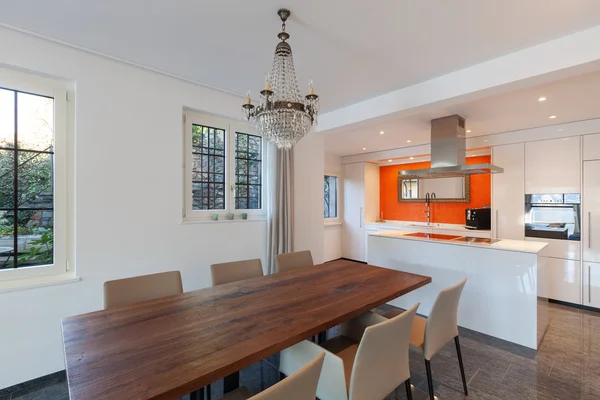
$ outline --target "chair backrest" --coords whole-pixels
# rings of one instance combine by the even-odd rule
[[[276,256],[277,268],[277,272],[284,272],[295,269],[314,265],[311,253],[308,249],[307,251],[302,251],[290,253],[279,254]]]
[[[253,400],[310,400],[315,399],[318,384],[324,360],[325,354],[321,353],[299,370],[282,381],[269,388],[257,395],[252,397]]]
[[[458,330],[457,319],[459,300],[467,279],[465,279],[456,285],[443,290],[438,295],[431,311],[427,319],[424,340],[424,346],[423,350],[425,359],[429,360],[449,342],[458,335]]]
[[[350,379],[349,400],[364,400],[383,399],[410,377],[409,362],[409,344],[411,328],[419,303],[416,303],[413,307],[401,314],[386,321],[367,327],[359,344]]]
[[[211,265],[211,270],[212,286],[216,286],[232,282],[263,276],[262,264],[260,259],[250,259],[252,260],[247,260],[223,263],[215,264]]]
[[[104,309],[108,308],[132,304],[144,301],[183,293],[183,289],[180,271],[165,272],[109,281],[104,283]]]

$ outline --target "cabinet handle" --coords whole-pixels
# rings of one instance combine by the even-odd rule
[[[591,212],[588,212],[588,248],[591,248]]]
[[[360,207],[359,212],[359,218],[360,228],[364,227],[363,226],[363,217],[362,219],[363,211],[363,207]]]
[[[588,301],[591,305],[591,265],[588,265]]]

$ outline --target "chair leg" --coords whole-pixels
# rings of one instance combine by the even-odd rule
[[[468,391],[466,379],[464,369],[461,350],[458,336],[455,336],[455,341],[457,353],[460,369],[464,392],[465,395],[468,395]]]
[[[405,386],[408,400],[412,400],[412,389],[410,381],[410,378],[408,378],[405,382]]]
[[[433,382],[431,370],[430,360],[425,359],[425,363],[427,376],[429,395],[430,395],[430,400],[434,400],[434,395]]]
[[[211,400],[211,386],[209,383],[206,387],[206,398],[207,400]]]
[[[281,381],[286,377],[284,373],[280,372],[279,375],[279,381]]]

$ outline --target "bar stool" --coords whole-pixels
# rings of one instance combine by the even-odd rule
[[[325,354],[321,353],[289,377],[260,393],[255,396],[251,396],[249,392],[243,387],[224,395],[221,400],[245,400],[249,399],[256,400],[314,400],[316,396],[317,388],[324,360]]]
[[[409,364],[409,341],[412,323],[419,304],[417,303],[409,310],[393,318],[389,319],[373,313],[366,313],[341,325],[342,335],[327,341],[321,347],[309,341],[303,341],[281,352],[280,371],[288,376],[296,371],[307,359],[324,352],[325,357],[316,395],[321,400],[382,400],[404,382],[408,398],[412,400]]]
[[[410,343],[412,347],[417,349],[423,353],[426,369],[430,399],[434,399],[434,392],[430,360],[436,354],[449,342],[454,338],[459,363],[464,392],[468,396],[468,391],[461,351],[460,347],[457,321],[458,307],[461,294],[467,280],[466,278],[458,284],[449,288],[442,290],[438,295],[428,318],[415,316],[410,336]]]

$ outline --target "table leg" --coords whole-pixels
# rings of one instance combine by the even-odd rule
[[[232,391],[238,388],[239,386],[239,372],[236,372],[230,375],[229,375],[224,378],[224,388],[223,393],[227,393]]]
[[[327,339],[327,331],[323,331],[318,334],[318,343],[320,344],[326,341]]]
[[[203,388],[190,393],[190,400],[204,400],[204,388]]]

